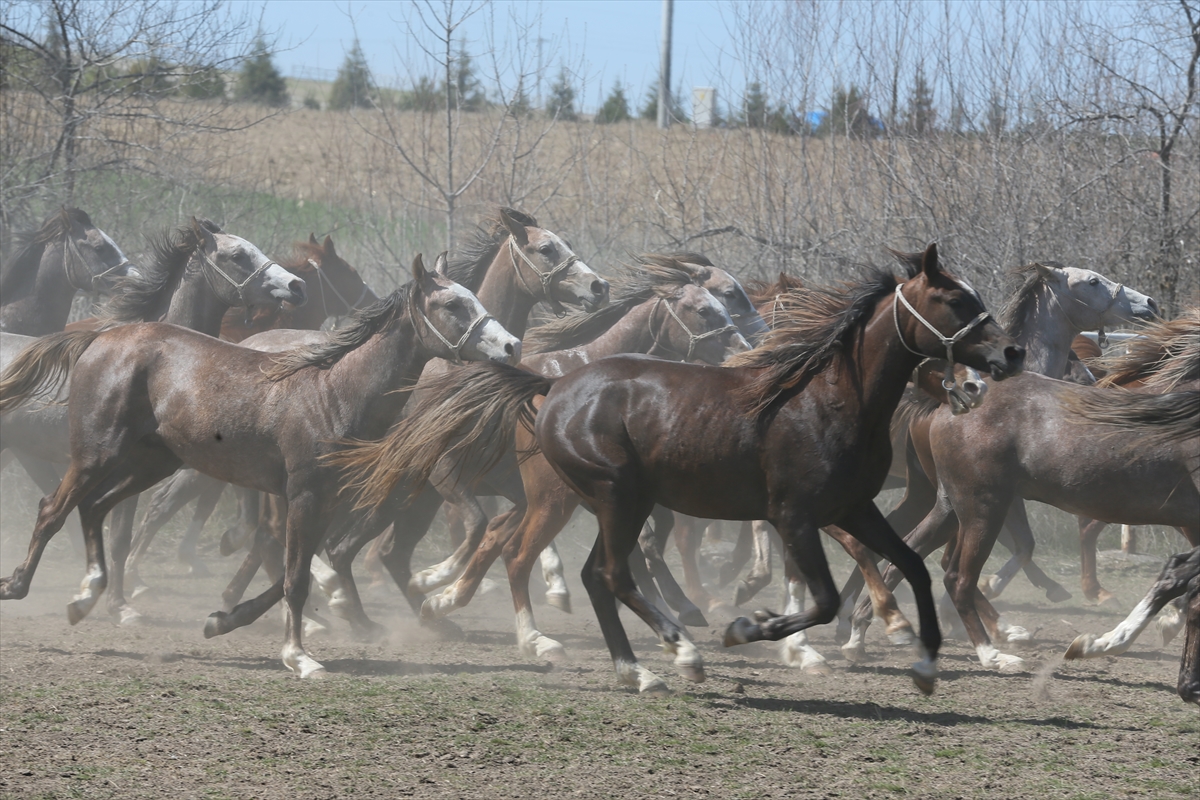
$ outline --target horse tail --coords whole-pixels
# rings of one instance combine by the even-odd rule
[[[72,367],[87,348],[100,335],[100,331],[71,331],[57,333],[41,337],[22,350],[12,361],[0,377],[0,414],[5,414],[18,408],[34,398],[54,395],[66,380]]]
[[[463,366],[422,382],[414,388],[422,393],[409,414],[395,424],[381,440],[348,442],[346,447],[324,458],[344,470],[342,491],[354,490],[359,508],[378,507],[402,483],[411,499],[424,485],[440,461],[449,458],[456,468],[469,458],[480,467],[478,474],[488,471],[513,444],[518,424],[531,429],[536,412],[532,401],[538,396],[548,393],[555,380],[516,367],[486,362]],[[535,449],[521,454],[532,455]]]

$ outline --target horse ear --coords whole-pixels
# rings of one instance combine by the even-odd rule
[[[216,244],[215,237],[208,227],[195,217],[192,217],[192,224],[193,230],[205,250],[215,253],[218,249]]]
[[[1052,278],[1057,274],[1058,270],[1053,266],[1036,261],[1034,265],[1039,275],[1044,281]]]
[[[333,241],[330,235],[326,235],[323,245],[323,248],[327,256],[335,256],[337,255],[335,250]]]
[[[450,279],[446,272],[448,251],[443,251],[436,257],[434,270],[438,275],[447,280],[451,280]]]
[[[939,263],[937,246],[936,242],[931,242],[926,249],[922,257],[922,271],[928,277],[933,277],[941,273]]]
[[[501,206],[500,211],[500,218],[502,223],[516,241],[518,245],[524,247],[528,242],[528,236],[525,225],[516,219],[512,214],[512,210]]]
[[[424,265],[422,254],[417,254],[412,264],[412,271],[414,280],[418,283],[424,283],[428,276],[428,273]]]
[[[310,232],[309,243],[315,246],[319,244],[313,232]]]

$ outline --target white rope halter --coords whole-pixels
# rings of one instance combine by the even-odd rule
[[[362,288],[357,300],[352,303],[348,302],[332,282],[324,273],[320,265],[314,259],[310,258],[306,261],[315,270],[318,277],[317,285],[321,295],[322,309],[326,318],[332,316],[328,311],[325,294],[326,283],[336,297],[345,307],[345,313],[358,309],[361,303],[371,290],[363,280]]]
[[[82,271],[81,275],[74,274],[71,265],[72,259],[68,259],[68,254],[64,252],[63,267],[69,284],[79,291],[99,291],[96,285],[97,281],[103,279],[111,273],[128,267],[132,263],[125,257],[116,265],[96,274],[92,274],[88,268],[78,248],[78,244],[69,231],[65,237],[66,247],[77,268]]]
[[[460,365],[464,363],[461,357],[461,350],[466,344],[474,331],[487,321],[495,318],[486,312],[472,320],[456,344],[452,344],[434,325],[417,303],[411,298],[412,308],[424,323],[425,327],[450,351],[454,363]]]
[[[521,248],[516,245],[515,237],[510,236],[508,240],[508,247],[516,275],[528,292],[533,296],[537,296],[523,277],[517,261],[518,256],[540,280],[542,299],[549,304],[556,315],[561,318],[565,311],[551,293],[551,284],[559,275],[580,260],[577,255],[573,253],[549,271],[543,272],[528,258]]]
[[[954,372],[953,346],[980,324],[991,316],[987,311],[983,311],[951,337],[946,337],[916,311],[902,293],[903,284],[897,284],[895,292],[893,306],[893,316],[895,328],[901,343],[909,352],[928,359],[928,355],[908,345],[900,328],[898,317],[898,302],[903,304],[913,317],[937,337],[946,349],[947,366],[941,386],[957,400],[965,403],[969,397],[956,383]]]
[[[199,253],[204,264],[210,267],[233,286],[237,292],[240,306],[248,309],[250,304],[246,302],[245,289],[251,282],[272,265],[279,266],[275,261],[267,260],[240,283],[235,280],[219,267],[215,261],[209,257],[204,249],[200,246]]]
[[[689,338],[688,350],[684,360],[690,362],[693,357],[696,345],[709,338],[722,335],[729,332],[738,330],[736,325],[731,324],[699,334],[694,334],[674,310],[670,304],[660,297],[654,308],[663,305],[670,316],[674,319]],[[655,345],[660,346],[659,335],[651,329]],[[652,310],[650,317],[652,322],[654,314]]]

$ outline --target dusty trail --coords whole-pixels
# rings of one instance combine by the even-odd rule
[[[212,578],[185,577],[166,543],[145,563],[144,576],[156,591],[142,602],[150,622],[138,628],[117,628],[101,611],[71,629],[62,611],[78,582],[82,562],[65,543],[49,554],[29,600],[0,604],[0,797],[271,797],[304,798],[361,797],[895,797],[1194,797],[1200,790],[1200,716],[1173,693],[1180,643],[1161,649],[1152,630],[1124,657],[1062,666],[1057,657],[1078,632],[1107,630],[1135,602],[1159,568],[1156,562],[1104,566],[1121,599],[1112,609],[1087,606],[1077,599],[1053,607],[1019,581],[1001,600],[1005,614],[1036,633],[1034,646],[1022,652],[1036,671],[1014,677],[983,671],[963,641],[947,642],[937,693],[924,699],[911,684],[909,654],[871,636],[872,662],[858,668],[841,659],[830,628],[815,629],[812,642],[830,661],[832,677],[810,677],[784,668],[766,644],[725,651],[718,644],[726,619],[694,633],[708,665],[709,682],[695,687],[674,676],[640,623],[626,619],[637,650],[680,694],[660,699],[638,697],[619,689],[577,574],[585,522],[577,518],[563,547],[578,611],[573,617],[544,606],[537,610],[546,630],[565,642],[573,661],[555,670],[517,657],[506,590],[479,599],[456,617],[465,639],[441,644],[415,628],[393,587],[366,594],[368,612],[393,630],[389,642],[359,645],[340,633],[312,640],[313,651],[332,673],[325,680],[300,682],[263,651],[263,640],[282,641],[279,612],[227,637],[204,641],[201,627],[234,565],[209,555]],[[5,509],[0,569],[10,571],[28,531]],[[1048,562],[1057,579],[1070,583],[1075,564]],[[779,582],[760,595],[766,606],[778,603]],[[850,563],[831,552],[839,580]]]

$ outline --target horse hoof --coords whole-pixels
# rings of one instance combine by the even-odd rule
[[[309,619],[305,619],[303,623],[303,634],[305,638],[316,636],[326,635],[330,633],[329,627],[315,620]]]
[[[94,604],[94,601],[83,602],[79,601],[71,602],[67,607],[67,616],[69,624],[73,626],[77,624],[86,617]]]
[[[225,623],[228,615],[224,612],[217,611],[210,614],[205,623],[203,634],[206,639],[210,639],[223,634],[226,632]]]
[[[702,683],[706,681],[706,674],[703,666],[696,666],[678,666],[677,670],[680,676],[693,683]]]
[[[809,664],[801,667],[801,671],[805,674],[815,676],[827,677],[833,675],[832,670],[823,658],[821,661]]]
[[[21,599],[25,596],[23,593],[19,594],[14,590],[12,581],[8,578],[0,579],[0,600]]]
[[[1025,672],[1025,664],[1024,660],[1016,656],[1000,653],[997,658],[998,666],[998,671],[1002,674],[1017,674]]]
[[[150,591],[150,587],[144,583],[140,583],[133,588],[130,594],[130,599],[133,600],[137,599]]]
[[[913,678],[915,686],[926,696],[932,695],[936,687],[937,677],[937,670],[936,663],[931,660],[922,660],[913,664]]]
[[[556,608],[565,613],[570,614],[572,613],[570,594],[566,592],[547,592],[545,596],[546,603],[550,606]]]
[[[999,576],[994,574],[981,579],[976,586],[985,598],[991,600],[1000,594],[994,589],[999,580]]]
[[[222,557],[227,557],[238,551],[241,545],[240,538],[235,532],[233,528],[229,528],[222,534],[219,544],[219,552]]]
[[[128,626],[139,625],[145,621],[143,615],[128,605],[121,608],[118,613],[118,624],[122,626]]]
[[[1003,626],[998,631],[999,637],[1008,642],[1016,644],[1022,643],[1026,643],[1032,640],[1032,635],[1024,627],[1018,626]]]
[[[723,640],[723,646],[730,647],[755,641],[761,638],[761,632],[758,626],[745,617],[737,617],[727,628]]]
[[[746,583],[745,581],[740,581],[734,594],[734,605],[740,607],[753,598],[754,593]]]
[[[536,658],[558,664],[565,663],[568,659],[566,651],[562,644],[557,641],[545,636],[539,636],[535,643],[534,653]]]
[[[1101,589],[1096,596],[1095,601],[1097,605],[1103,605],[1117,599],[1116,595],[1104,589]]]
[[[911,646],[916,642],[916,638],[911,627],[907,626],[903,626],[894,630],[887,632],[888,639],[894,646]]]
[[[844,658],[851,663],[856,664],[864,662],[867,658],[867,654],[865,646],[858,644],[846,643],[840,648]]]
[[[680,622],[686,626],[699,628],[708,626],[707,620],[699,609],[693,606],[692,608],[680,612],[679,617]]]
[[[1064,654],[1064,660],[1073,660],[1086,658],[1092,655],[1093,647],[1097,637],[1093,634],[1081,634],[1075,638]]]
[[[1167,647],[1185,625],[1184,615],[1172,604],[1168,604],[1156,622],[1163,647]]]
[[[651,676],[653,680],[643,680],[638,689],[640,695],[647,696],[670,696],[672,693],[668,685],[661,679],[655,676]]]
[[[1047,600],[1053,603],[1060,603],[1072,599],[1072,594],[1060,585],[1057,585],[1046,590],[1046,596]]]

